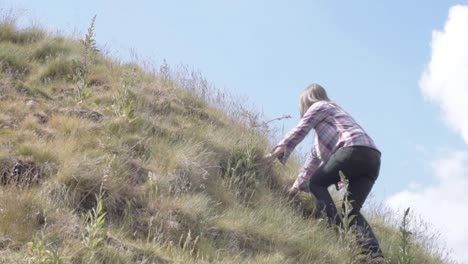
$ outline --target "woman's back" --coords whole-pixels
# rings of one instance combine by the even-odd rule
[[[376,145],[370,137],[358,123],[345,111],[341,107],[334,103],[325,101],[319,101],[311,107],[314,112],[323,112],[323,119],[317,123],[315,127],[315,140],[316,150],[322,160],[326,160],[338,149],[342,147],[357,146],[365,146],[377,149]]]

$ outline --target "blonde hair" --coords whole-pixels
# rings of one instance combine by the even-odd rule
[[[299,99],[299,109],[301,118],[302,118],[311,105],[319,101],[330,101],[330,100],[327,95],[326,90],[321,86],[318,84],[314,83],[310,85],[302,92],[302,93]]]

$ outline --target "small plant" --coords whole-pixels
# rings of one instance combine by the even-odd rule
[[[92,17],[91,23],[87,30],[87,34],[86,34],[84,39],[80,41],[83,47],[82,58],[82,63],[85,68],[89,67],[88,66],[89,60],[99,51],[96,44],[94,31],[95,29],[95,23],[97,15],[94,15],[93,19]]]
[[[132,122],[136,119],[135,116],[136,95],[131,91],[134,86],[135,72],[132,72],[131,77],[125,76],[122,81],[121,85],[118,91],[118,95],[113,98],[112,108],[117,116],[128,118],[130,124]]]
[[[92,90],[89,86],[89,64],[92,60],[97,52],[99,51],[96,46],[95,35],[94,31],[95,29],[96,14],[92,19],[88,31],[83,40],[79,40],[83,48],[81,59],[81,61],[73,60],[73,75],[72,79],[76,86],[76,97],[77,101],[81,101],[87,98],[92,94]]]
[[[82,220],[84,227],[84,231],[82,234],[82,242],[86,249],[88,249],[91,253],[91,260],[101,247],[106,236],[106,229],[104,228],[105,222],[105,218],[106,214],[103,210],[102,197],[103,197],[102,186],[101,187],[100,194],[96,196],[97,203],[96,208],[94,208],[82,216]]]
[[[59,264],[64,263],[64,258],[57,247],[53,246],[53,242],[49,243],[45,242],[43,236],[41,239],[37,239],[27,244],[30,257],[30,261],[33,263],[48,264]]]
[[[171,71],[169,66],[166,60],[167,59],[164,59],[162,64],[160,67],[159,71],[159,75],[160,75],[162,80],[165,85],[169,84],[169,83],[171,79]]]
[[[408,228],[409,224],[409,216],[410,208],[407,208],[404,213],[402,223],[401,221],[401,226],[399,227],[401,243],[399,248],[399,252],[398,263],[401,264],[411,264],[415,263],[414,260],[415,260],[411,253],[411,244],[412,232],[410,232]]]
[[[356,215],[353,215],[353,207],[352,202],[349,198],[350,193],[348,192],[348,188],[349,182],[345,175],[342,171],[339,171],[340,179],[341,182],[345,191],[343,199],[343,205],[341,209],[341,213],[337,216],[341,219],[341,225],[337,227],[339,235],[342,240],[347,242],[350,250],[353,257],[358,257],[364,253],[362,248],[358,244],[359,239],[356,235],[356,226],[353,222],[355,221]]]
[[[92,91],[88,88],[87,74],[88,75],[87,69],[78,61],[77,60],[73,60],[72,62],[73,74],[71,78],[72,80],[75,84],[75,97],[77,101],[81,101],[87,98],[91,95]]]
[[[340,179],[343,184],[346,191],[345,192],[343,200],[343,206],[339,215],[339,216],[341,220],[341,225],[339,228],[339,233],[345,238],[349,237],[350,233],[352,233],[353,229],[353,225],[352,224],[356,216],[352,214],[353,207],[352,204],[351,200],[349,200],[349,193],[347,190],[348,185],[348,181],[346,177],[342,171],[339,171]]]

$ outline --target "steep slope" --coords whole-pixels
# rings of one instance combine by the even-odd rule
[[[261,158],[270,147],[266,135],[257,126],[260,122],[257,115],[231,100],[228,95],[210,88],[205,80],[195,73],[171,70],[166,63],[157,69],[119,62],[104,55],[95,48],[92,25],[82,42],[50,34],[38,28],[18,29],[13,21],[5,19],[0,23],[0,256],[3,263],[201,263],[352,263],[357,251],[350,236],[341,238],[309,214],[311,202],[306,195],[288,202],[283,191],[292,182],[298,167],[294,160],[286,168],[264,164]],[[385,219],[376,217],[372,221],[389,263],[399,263],[401,242],[399,230],[385,225]],[[443,263],[436,253],[429,254],[428,244],[411,243],[411,254],[417,261],[411,263]]]

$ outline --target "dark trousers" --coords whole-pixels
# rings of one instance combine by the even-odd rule
[[[357,146],[345,147],[336,151],[326,163],[322,164],[312,176],[309,185],[311,192],[315,198],[316,208],[325,213],[330,223],[334,223],[339,226],[342,224],[340,219],[337,215],[337,210],[328,190],[329,186],[340,181],[339,171],[342,171],[349,181],[348,190],[348,199],[351,203],[352,207],[351,215],[355,216],[350,225],[354,226],[358,236],[358,242],[367,253],[374,255],[381,255],[382,253],[377,239],[368,223],[360,211],[379,174],[380,166],[380,152],[372,148]]]

